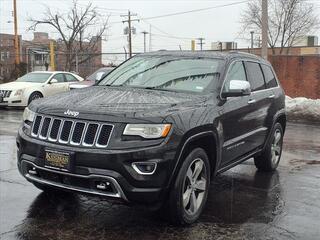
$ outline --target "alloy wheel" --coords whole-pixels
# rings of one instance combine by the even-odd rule
[[[279,162],[281,153],[282,143],[281,138],[282,140],[282,135],[280,130],[278,129],[277,128],[274,134],[273,141],[271,145],[272,162],[273,164],[277,164]]]
[[[195,159],[189,166],[183,184],[182,198],[184,210],[190,215],[196,214],[203,202],[207,186],[207,172],[206,167],[203,160],[199,158]]]

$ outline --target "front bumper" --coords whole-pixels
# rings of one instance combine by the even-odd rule
[[[23,106],[23,107],[27,106],[27,104],[23,97],[21,96],[9,96],[11,97],[3,98],[0,102],[0,106],[15,107]],[[11,95],[13,95],[12,93]]]
[[[20,172],[28,181],[51,186],[57,188],[100,196],[110,197],[117,199],[121,199],[127,202],[147,204],[151,204],[163,201],[166,195],[169,184],[169,180],[175,164],[175,148],[168,149],[167,144],[162,145],[150,148],[142,148],[131,150],[121,151],[117,150],[85,149],[80,147],[64,146],[41,141],[28,136],[20,129],[17,137],[18,155],[18,167]],[[46,168],[44,165],[44,159],[45,149],[49,149],[64,151],[72,151],[74,156],[72,172],[64,172]],[[157,162],[157,167],[155,172],[151,175],[142,175],[136,172],[132,166],[132,162],[137,162],[148,161]],[[110,184],[107,189],[96,188],[100,182]]]

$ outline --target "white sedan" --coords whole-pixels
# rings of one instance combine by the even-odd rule
[[[32,100],[56,94],[62,92],[69,91],[69,85],[84,80],[81,77],[73,73],[68,72],[52,71],[35,71],[27,74],[10,83],[0,84],[0,106],[27,106]]]

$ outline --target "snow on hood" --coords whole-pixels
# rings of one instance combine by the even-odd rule
[[[320,99],[310,99],[303,97],[292,98],[288,96],[286,96],[286,110],[288,117],[288,119],[293,120],[302,120],[318,122],[320,123]]]
[[[39,83],[25,82],[18,82],[14,81],[9,83],[0,84],[0,90],[13,90],[24,89],[30,87],[36,86],[43,85],[43,83]]]

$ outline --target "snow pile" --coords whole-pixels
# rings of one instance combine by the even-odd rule
[[[314,99],[303,98],[305,97],[292,98],[288,96],[286,96],[286,109],[287,115],[289,120],[296,120],[309,121],[320,122],[320,99],[312,100]]]

